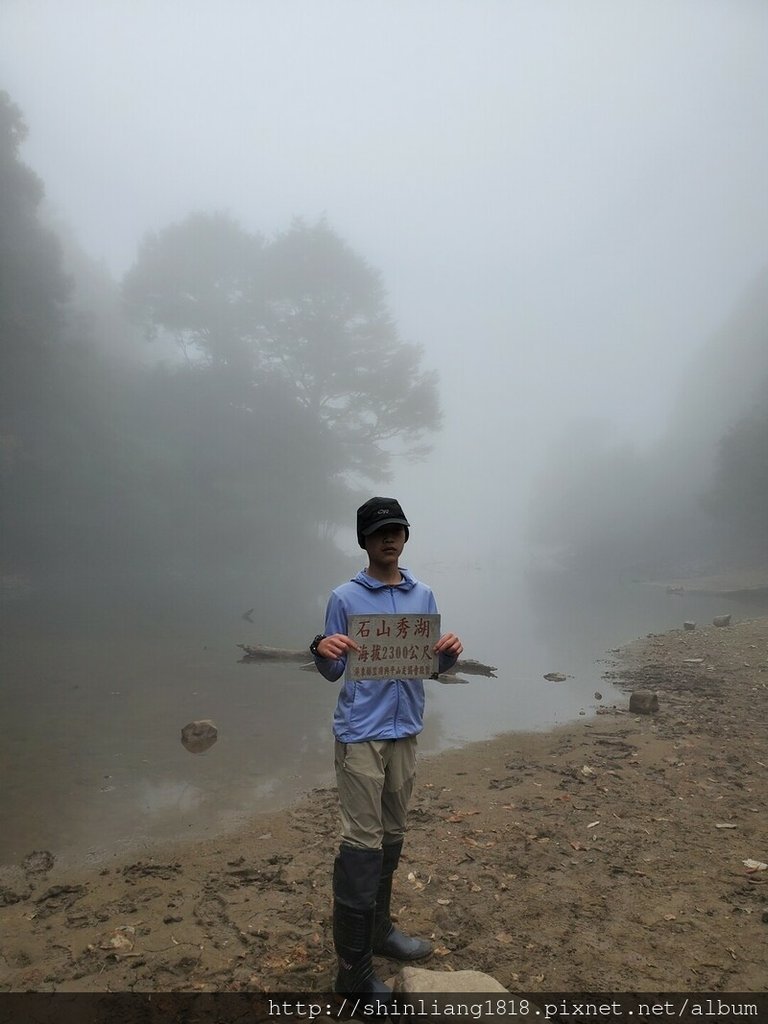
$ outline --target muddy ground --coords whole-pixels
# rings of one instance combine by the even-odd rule
[[[393,902],[402,928],[433,938],[436,949],[429,966],[441,970],[477,969],[491,974],[511,991],[738,991],[763,992],[768,976],[768,872],[744,863],[768,861],[766,782],[768,775],[768,618],[729,626],[652,636],[624,651],[603,684],[600,714],[549,733],[506,736],[422,761]],[[335,792],[324,788],[283,813],[264,815],[235,837],[156,850],[155,857],[81,874],[61,871],[40,854],[0,874],[0,991],[322,991],[331,988],[333,965],[330,871],[336,835]],[[627,687],[658,691],[660,708],[653,717],[629,714]],[[392,975],[395,966],[379,960],[382,976]]]

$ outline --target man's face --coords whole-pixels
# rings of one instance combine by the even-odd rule
[[[406,540],[405,526],[392,524],[381,527],[365,538],[366,550],[372,563],[381,564],[397,564],[402,553]]]

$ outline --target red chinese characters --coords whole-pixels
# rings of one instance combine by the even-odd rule
[[[348,679],[392,679],[427,678],[437,671],[438,659],[434,652],[434,642],[439,636],[439,615],[412,614],[370,616],[350,616],[349,625],[350,635],[358,644],[358,651],[352,651],[348,654],[346,675]]]

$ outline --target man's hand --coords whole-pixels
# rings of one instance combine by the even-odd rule
[[[360,651],[360,647],[347,635],[337,633],[326,637],[318,644],[316,649],[319,656],[326,659],[333,660],[337,660],[344,656],[348,650]]]
[[[449,632],[443,634],[435,645],[433,650],[438,654],[442,653],[454,657],[458,657],[463,651],[463,646],[458,636]]]

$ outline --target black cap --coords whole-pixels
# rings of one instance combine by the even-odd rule
[[[409,534],[409,524],[397,499],[385,497],[373,497],[363,504],[357,511],[357,536],[360,547],[365,548],[365,538],[381,527],[388,525],[403,525],[405,528],[407,541]]]

